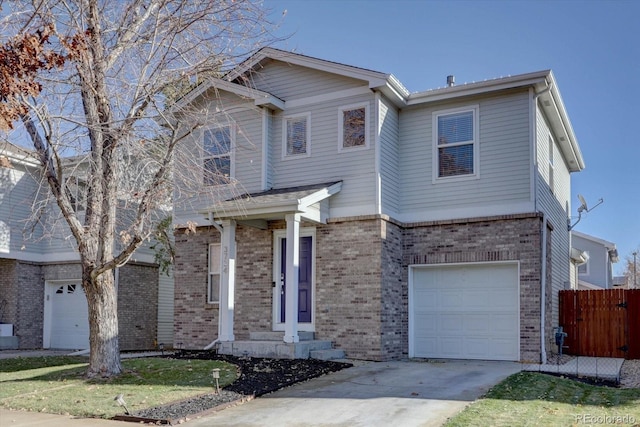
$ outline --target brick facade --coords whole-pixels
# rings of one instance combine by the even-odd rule
[[[43,348],[44,308],[44,287],[46,281],[67,280],[78,280],[81,276],[81,269],[79,263],[40,264],[8,259],[0,259],[0,288],[2,299],[6,301],[0,321],[14,324],[14,335],[18,337],[20,349]],[[130,263],[120,269],[120,281],[118,291],[118,311],[120,326],[120,346],[122,350],[145,350],[154,348],[157,325],[158,277],[157,266]]]
[[[401,224],[386,217],[374,216],[332,219],[321,225],[301,224],[315,227],[315,330],[317,338],[332,341],[352,358],[374,360],[397,359],[408,356],[408,274],[410,265],[518,261],[520,274],[520,355],[522,360],[537,362],[540,358],[540,293],[542,260],[541,239],[542,217],[536,214],[529,214],[453,221]],[[193,233],[178,232],[176,236],[176,303],[175,308],[176,342],[187,348],[202,348],[217,337],[217,306],[206,302],[208,244],[220,241],[220,234],[216,229],[204,227]],[[272,331],[274,230],[285,229],[285,221],[271,221],[267,230],[238,225],[236,232],[237,250],[234,332],[237,340],[247,339],[250,331]],[[547,241],[547,261],[551,260],[551,243]],[[552,296],[547,292],[547,307]]]

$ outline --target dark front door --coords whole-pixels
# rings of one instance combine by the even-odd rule
[[[298,296],[298,322],[303,323],[310,323],[312,316],[312,236],[300,237],[299,260],[299,273]],[[280,321],[285,323],[286,285],[286,241],[283,237],[281,247],[281,274],[282,280],[281,305]]]

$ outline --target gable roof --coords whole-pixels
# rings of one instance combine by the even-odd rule
[[[366,82],[371,90],[378,91],[385,95],[399,109],[411,106],[484,94],[516,88],[533,88],[535,97],[550,123],[571,172],[576,172],[585,168],[584,160],[554,77],[551,70],[540,71],[418,92],[410,93],[395,76],[389,74],[272,48],[268,47],[261,49],[219,79],[209,79],[179,101],[181,105],[190,102],[210,88],[219,88],[254,100],[255,105],[266,105],[274,109],[282,110],[286,101],[269,94],[250,87],[249,83],[250,79],[242,79],[246,73],[261,68],[270,61],[278,61],[352,78]]]

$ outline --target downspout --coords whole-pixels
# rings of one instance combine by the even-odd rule
[[[540,336],[541,360],[542,364],[546,364],[547,360],[546,349],[545,325],[546,321],[546,301],[547,269],[547,239],[548,229],[546,216],[543,212],[542,249],[540,300],[541,302],[540,308],[541,312],[540,317]],[[534,93],[532,109],[532,132],[531,136],[533,142],[536,169],[539,167],[538,161],[537,127],[537,118],[538,98],[542,95],[552,90],[552,82],[548,82],[546,88],[539,92]],[[538,195],[537,174],[534,172],[534,201],[535,205],[534,210],[538,213]]]
[[[218,334],[216,339],[203,348],[203,350],[209,350],[213,348],[220,340],[219,338],[221,335],[221,329],[220,320],[218,320]],[[209,219],[211,223],[220,233],[222,236],[223,230],[223,229],[221,225],[217,223],[214,219],[214,214],[212,211],[209,215]]]
[[[540,298],[541,302],[540,328],[541,334],[540,340],[541,348],[541,360],[542,364],[546,364],[547,360],[546,349],[545,331],[546,309],[546,288],[547,266],[547,239],[548,229],[546,216],[543,213],[542,248],[542,253],[541,296]]]

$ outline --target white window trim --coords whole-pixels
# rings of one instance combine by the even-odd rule
[[[339,123],[338,132],[338,152],[347,151],[355,151],[369,149],[370,145],[369,129],[370,125],[369,114],[369,105],[368,101],[363,103],[353,104],[339,107],[338,116],[338,125]],[[354,110],[364,108],[365,112],[365,121],[364,128],[365,144],[360,146],[344,147],[344,111]]]
[[[479,179],[480,175],[479,164],[479,106],[478,104],[444,110],[433,111],[432,116],[432,183],[449,182]],[[473,132],[473,165],[474,173],[472,174],[443,177],[438,177],[439,164],[438,141],[438,117],[440,116],[470,111],[473,113],[473,123],[474,127]],[[463,143],[468,145],[468,142]]]
[[[220,301],[220,290],[222,284],[218,283],[218,291],[217,300],[212,299],[211,290],[211,281],[212,275],[217,274],[220,278],[222,271],[222,256],[221,243],[210,243],[208,247],[207,256],[208,265],[207,282],[207,303],[212,304],[219,305]],[[219,252],[220,256],[217,272],[212,270],[211,261],[211,248],[216,246],[219,248]]]
[[[283,117],[282,122],[282,160],[288,160],[310,157],[311,155],[311,115],[310,111],[305,113],[288,115]],[[306,118],[306,153],[300,154],[287,154],[287,121],[290,119],[295,119],[298,118]]]
[[[226,184],[205,184],[204,181],[204,163],[205,159],[221,158],[226,156],[221,155],[217,156],[207,156],[204,147],[204,136],[206,131],[216,130],[218,129],[229,128],[230,140],[230,146],[228,155],[230,159],[230,172],[229,181],[232,182],[235,177],[235,156],[236,134],[236,128],[235,124],[230,122],[226,124],[221,124],[211,125],[203,128],[200,140],[201,157],[202,173],[203,174],[202,181],[203,185],[209,187],[213,187]]]

